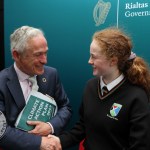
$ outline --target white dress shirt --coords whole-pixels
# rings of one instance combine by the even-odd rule
[[[20,85],[21,85],[21,87],[25,100],[26,100],[28,96],[31,91],[31,84],[28,80],[30,76],[21,71],[16,65],[16,63],[14,63],[14,67],[18,77]]]

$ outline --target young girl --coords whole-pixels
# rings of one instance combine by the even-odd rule
[[[149,128],[148,123],[149,117],[148,110],[148,106],[150,87],[150,73],[148,68],[145,62],[142,58],[136,56],[136,54],[132,52],[132,44],[130,38],[127,36],[120,30],[116,28],[107,28],[94,34],[90,48],[90,56],[89,63],[93,68],[93,75],[96,77],[90,80],[89,80],[85,88],[83,95],[83,99],[82,104],[80,108],[80,120],[76,124],[71,131],[64,133],[59,136],[60,143],[62,148],[67,148],[79,142],[84,138],[83,147],[87,150],[132,150],[146,150],[148,143],[148,134]]]

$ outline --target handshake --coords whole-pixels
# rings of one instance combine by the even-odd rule
[[[41,136],[41,141],[40,150],[62,150],[61,143],[60,144],[60,139],[57,137],[51,134],[52,133],[52,129],[50,125],[47,123],[39,121],[28,121],[26,122],[30,125],[36,126],[35,127],[33,130],[29,131],[28,132],[28,133]]]
[[[42,140],[40,150],[62,150],[61,143],[60,144],[60,139],[57,137],[53,135],[49,135],[46,137],[47,136],[43,137],[42,136]]]

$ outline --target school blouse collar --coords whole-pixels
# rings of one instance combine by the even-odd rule
[[[106,85],[102,79],[102,76],[100,76],[100,84],[101,90],[105,85],[107,87],[108,91],[109,91],[119,84],[124,78],[124,74],[121,74],[121,75],[111,82],[110,83]]]

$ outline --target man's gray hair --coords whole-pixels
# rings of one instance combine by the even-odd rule
[[[44,37],[44,34],[42,30],[40,29],[35,28],[33,27],[27,26],[23,26],[19,28],[14,31],[10,36],[11,52],[12,54],[13,50],[19,51],[17,52],[22,53],[27,47],[28,49],[28,40],[39,35],[43,35]]]

